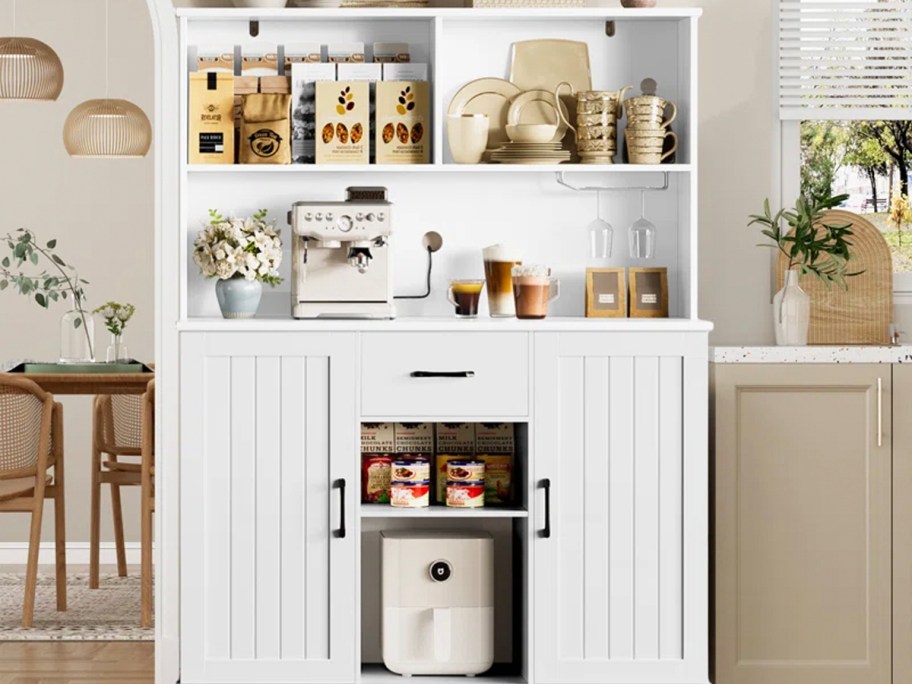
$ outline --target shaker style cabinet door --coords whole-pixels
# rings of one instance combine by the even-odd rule
[[[280,682],[352,682],[355,678],[355,545],[358,539],[351,528],[358,485],[356,478],[355,338],[350,334],[243,333],[185,333],[181,339],[181,454],[174,454],[181,464],[181,681],[185,683]]]
[[[559,334],[535,334],[534,445],[534,680],[542,684],[707,684],[708,678],[707,336],[703,333],[587,333]]]
[[[715,684],[874,684],[910,681],[891,678],[891,365],[730,364],[714,366]]]
[[[904,363],[893,366],[893,525],[893,658],[893,684],[912,682],[912,366]]]

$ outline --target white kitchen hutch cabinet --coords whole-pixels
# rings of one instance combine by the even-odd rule
[[[352,682],[355,675],[355,554],[358,538],[346,529],[345,512],[357,498],[355,424],[355,335],[320,333],[277,335],[240,332],[225,334],[195,333],[181,337],[182,459],[182,682]]]
[[[158,684],[374,683],[403,681],[380,665],[379,608],[379,532],[389,529],[482,529],[496,538],[495,667],[477,680],[504,684],[708,684],[706,376],[708,323],[699,320],[697,308],[697,9],[596,7],[575,9],[176,9],[176,34],[162,65],[161,158],[166,178],[160,236],[159,286],[161,454],[159,477]],[[198,166],[187,164],[187,57],[192,46],[346,42],[409,42],[413,61],[428,63],[431,86],[432,160],[424,166]],[[443,234],[445,248],[435,255],[431,298],[401,303],[396,321],[293,321],[288,283],[267,294],[256,321],[220,320],[212,284],[201,279],[192,261],[192,241],[211,209],[244,215],[265,207],[287,234],[284,217],[295,200],[340,200],[351,185],[385,185],[391,201],[396,294],[413,294],[424,283],[426,263],[420,237],[430,228]],[[674,127],[681,141],[674,163],[659,165],[460,165],[452,162],[446,143],[446,105],[464,82],[487,76],[506,76],[512,42],[541,38],[587,41],[594,88],[615,90],[653,77],[679,111]],[[367,421],[500,421],[514,423],[517,447],[514,506],[494,509],[405,509],[360,504],[360,424]],[[545,321],[455,320],[445,299],[447,281],[481,272],[480,249],[497,241],[517,245],[527,263],[550,264],[564,291]],[[601,190],[600,214],[615,227],[613,266],[667,266],[670,319],[595,320],[583,318],[583,275],[588,255],[587,225],[596,216],[595,188]],[[627,227],[641,216],[641,191],[646,193],[646,216],[658,226],[656,259],[646,262],[628,258]],[[414,370],[475,371],[475,378],[415,380]],[[290,272],[290,241],[286,241],[284,276]],[[433,684],[458,684],[466,679],[443,677]]]

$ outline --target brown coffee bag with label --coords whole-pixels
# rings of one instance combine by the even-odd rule
[[[246,164],[291,164],[290,107],[290,94],[252,94],[243,96],[242,107],[242,121],[240,147],[240,162]]]
[[[233,162],[234,139],[233,94],[234,78],[232,74],[211,72],[207,73],[196,72],[189,75],[189,163],[194,164],[229,164]]]

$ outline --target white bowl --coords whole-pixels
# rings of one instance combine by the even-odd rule
[[[532,143],[545,143],[554,141],[557,131],[557,125],[553,124],[517,124],[515,125],[506,125],[506,131],[508,136],[513,142]]]
[[[234,0],[235,7],[246,8],[256,8],[260,9],[275,8],[285,8],[287,3],[286,0]]]

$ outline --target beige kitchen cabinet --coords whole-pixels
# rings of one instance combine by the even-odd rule
[[[713,421],[715,435],[714,462],[714,682],[724,684],[909,684],[912,583],[908,539],[912,513],[907,495],[896,521],[897,533],[907,536],[905,548],[894,557],[893,523],[892,366],[888,364],[718,364],[714,366]],[[912,463],[912,424],[897,413],[897,462],[907,482]],[[898,389],[912,399],[912,368],[898,373]],[[894,596],[892,573],[905,578]],[[894,599],[905,600],[901,610],[894,610]]]
[[[894,390],[893,413],[894,436],[893,443],[893,622],[893,684],[907,684],[912,682],[912,365],[893,364],[893,386]]]

